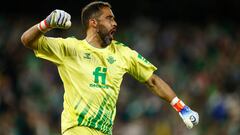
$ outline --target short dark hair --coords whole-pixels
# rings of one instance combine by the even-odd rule
[[[83,29],[87,29],[88,27],[88,23],[89,19],[94,18],[96,18],[100,16],[101,14],[101,10],[103,7],[107,7],[111,8],[111,5],[107,2],[99,1],[96,1],[92,2],[86,5],[82,10],[81,14],[81,18],[82,26],[85,28]]]

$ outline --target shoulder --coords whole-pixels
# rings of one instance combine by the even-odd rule
[[[117,51],[115,52],[125,60],[127,61],[131,60],[134,56],[136,52],[136,51],[125,44],[121,42],[114,40],[113,42],[112,40],[112,45],[113,45],[115,50]]]
[[[124,43],[114,40],[113,39],[112,44],[114,47],[115,48],[118,50],[123,51],[132,51],[132,49]]]
[[[80,41],[80,40],[73,36],[65,38],[63,38],[64,41],[70,43],[75,43]]]
[[[62,38],[63,42],[63,49],[66,54],[64,55],[68,56],[73,55],[77,55],[77,53],[79,50],[79,45],[80,47],[83,43],[83,40],[77,39],[78,38],[71,36],[73,37]]]
[[[112,41],[113,45],[116,45],[119,46],[117,45],[122,46],[127,46],[127,45],[123,43],[116,40],[114,40]]]
[[[77,38],[72,36],[72,37],[61,38],[63,44],[62,45],[62,46],[64,50],[64,51],[69,52],[75,53],[79,47],[80,46],[84,43],[82,43],[83,41],[79,39],[77,39]]]
[[[73,36],[65,38],[62,38],[62,39],[65,45],[69,47],[76,47],[80,45],[80,46],[84,44],[84,40],[79,39]]]

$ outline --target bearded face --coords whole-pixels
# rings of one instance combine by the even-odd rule
[[[109,30],[104,26],[105,25],[100,24],[97,26],[98,32],[98,34],[102,41],[103,41],[103,45],[106,46],[110,44],[113,39],[113,35],[116,30],[114,29],[116,28]]]
[[[102,45],[104,46],[108,46],[112,42],[114,33],[116,32],[117,24],[115,20],[114,21],[114,16],[110,8],[106,7],[105,7],[101,9],[101,13],[100,16],[96,17],[95,19],[97,23],[95,24],[97,24],[95,28],[96,28],[96,31],[99,37],[102,41]]]

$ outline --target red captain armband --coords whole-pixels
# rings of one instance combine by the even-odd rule
[[[51,29],[49,25],[47,23],[45,18],[44,20],[39,23],[38,24],[37,26],[40,31],[44,33],[50,30]]]
[[[174,97],[176,98],[173,98],[170,104],[171,104],[174,109],[178,112],[179,112],[183,109],[185,105],[182,101],[183,100],[178,99],[178,97]]]

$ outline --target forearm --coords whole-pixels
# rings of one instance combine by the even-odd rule
[[[174,109],[178,112],[179,112],[179,114],[188,128],[192,128],[193,126],[198,124],[199,120],[199,116],[197,112],[191,110],[188,106],[183,103],[183,101],[178,98],[175,93],[169,86],[168,84],[167,84],[161,79],[156,75],[153,74],[150,78],[146,83],[149,88],[157,95],[171,104]]]
[[[170,103],[175,96],[176,98],[176,96],[175,92],[171,89],[169,85],[166,83],[160,78],[156,75],[153,74],[151,78],[147,81],[147,85],[150,89],[150,90],[161,98]]]
[[[33,26],[26,31],[25,31],[21,37],[21,40],[24,46],[32,49],[36,49],[37,47],[35,40],[36,41],[44,34],[38,29],[37,25],[35,25]]]

